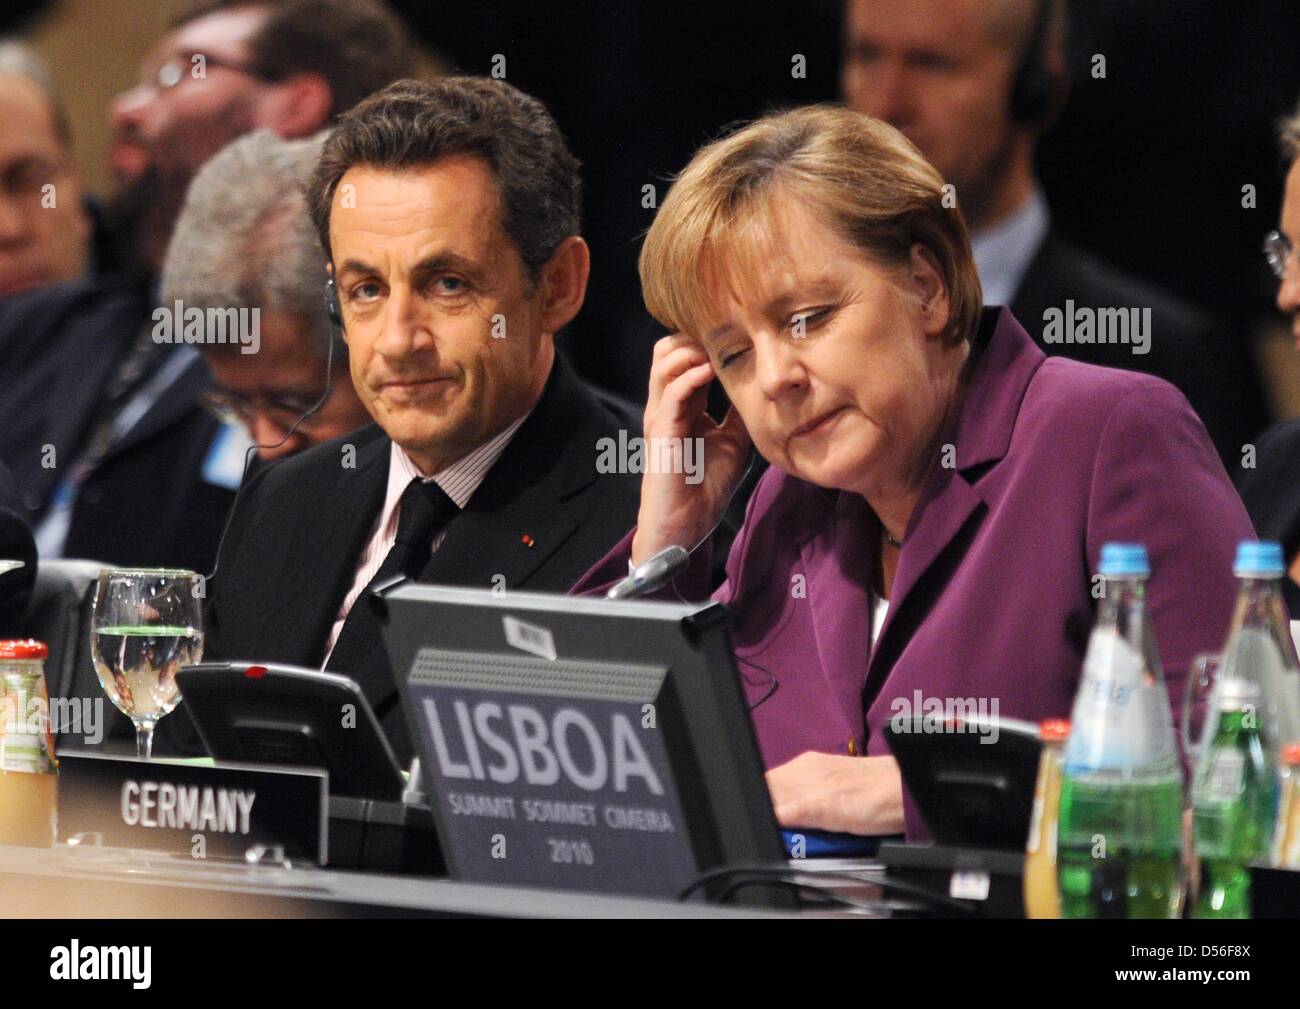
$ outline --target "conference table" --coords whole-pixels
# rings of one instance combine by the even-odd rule
[[[859,874],[863,882],[857,888],[839,879],[823,884],[851,900],[856,889],[862,907],[788,912],[707,904],[454,882],[449,880],[303,866],[266,865],[210,860],[200,862],[180,856],[126,849],[56,845],[51,848],[0,847],[0,917],[59,918],[335,918],[381,917],[422,918],[713,918],[888,917],[887,906],[876,904],[871,880],[881,870],[869,863],[826,866]],[[811,869],[806,880],[814,886],[823,873]]]

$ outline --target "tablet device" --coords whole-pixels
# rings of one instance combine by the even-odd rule
[[[178,671],[176,679],[190,715],[210,754],[217,759],[263,764],[320,767],[328,770],[330,795],[378,800],[399,800],[404,779],[396,757],[361,689],[353,680],[340,675],[287,665],[241,661],[204,663]]]
[[[1007,718],[971,717],[954,720],[893,719],[885,729],[887,742],[899,763],[901,775],[936,845],[1023,851],[1028,837],[1041,744],[1036,724]]]

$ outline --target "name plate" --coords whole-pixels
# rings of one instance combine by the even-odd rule
[[[579,696],[585,675],[595,665],[555,662],[533,671],[527,658],[511,660],[521,669],[477,673],[481,685],[468,686],[460,674],[462,657],[424,649],[408,684],[426,760],[422,768],[451,874],[458,880],[672,897],[699,874],[663,732],[654,723],[655,705],[644,699],[656,697],[665,675],[664,669],[627,670],[633,680],[644,679],[622,698]]]
[[[252,849],[282,849],[285,859],[325,864],[327,858],[328,776],[324,769],[268,767],[248,764],[223,763],[210,766],[166,759],[144,760],[88,754],[60,755],[58,799],[58,832],[61,842],[80,834],[99,833],[104,845],[185,854],[196,859],[214,857],[244,860]]]

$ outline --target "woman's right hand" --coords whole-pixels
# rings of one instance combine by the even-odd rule
[[[643,428],[646,445],[646,466],[643,476],[637,531],[632,542],[632,562],[637,565],[672,544],[691,550],[713,530],[741,479],[752,441],[734,405],[720,424],[713,421],[706,411],[709,384],[716,376],[707,354],[699,344],[678,333],[660,339],[655,345]],[[650,463],[658,454],[656,445],[673,445],[656,439],[680,439],[680,452],[664,453],[664,457],[699,460],[699,483],[689,483],[685,472],[653,472]],[[704,452],[690,457],[686,454],[686,439],[699,439]]]

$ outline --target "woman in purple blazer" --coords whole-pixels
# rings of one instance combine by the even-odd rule
[[[921,717],[927,704],[1031,721],[1068,715],[1095,612],[1100,545],[1111,540],[1145,542],[1153,565],[1148,599],[1171,695],[1177,699],[1193,654],[1221,647],[1233,603],[1232,559],[1236,542],[1253,536],[1250,522],[1199,420],[1176,388],[1154,377],[1045,357],[1006,309],[984,309],[966,227],[939,175],[901,134],[882,122],[841,109],[820,106],[769,116],[699,151],[669,192],[646,239],[639,264],[647,306],[674,334],[656,344],[645,421],[646,439],[702,439],[703,473],[646,472],[637,527],[578,587],[609,581],[668,545],[704,544],[737,485],[751,443],[772,464],[754,492],[716,597],[733,609],[732,642],[782,826],[925,837],[881,730],[893,718]],[[705,414],[708,385],[717,378],[734,406],[720,425]],[[694,556],[689,577],[707,571],[707,558]]]

